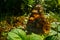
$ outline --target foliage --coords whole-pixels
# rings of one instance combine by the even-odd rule
[[[57,36],[49,36],[44,40],[58,40]]]
[[[29,34],[27,39],[30,40],[43,40],[44,38],[44,36],[43,35],[39,35],[32,33],[30,36]]]
[[[26,34],[23,30],[19,29],[13,29],[12,31],[8,33],[8,40],[12,40],[10,39],[15,40],[26,40]],[[11,37],[11,35],[12,35],[12,36]]]
[[[45,4],[43,4],[45,8],[46,12],[47,12],[51,11],[55,13],[55,12],[60,13],[59,11],[60,11],[59,7],[60,8],[60,6],[57,4],[59,3],[58,0],[51,0],[49,1],[45,1]]]
[[[12,29],[8,34],[7,39],[10,40],[59,40],[58,37],[59,39],[59,35],[57,38],[56,33],[54,36],[53,34],[46,37],[44,35],[40,35],[32,33],[33,34],[27,35],[26,36],[26,32],[25,32],[21,29],[15,28],[17,29]],[[54,31],[53,33],[55,33]]]
[[[14,30],[10,30],[12,31],[8,33],[8,40],[39,40],[43,40],[44,36],[38,35],[33,33],[29,35],[26,35],[26,34],[23,30],[19,29],[12,29]],[[27,38],[28,39],[26,39],[26,38]]]

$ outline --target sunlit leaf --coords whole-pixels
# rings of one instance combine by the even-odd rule
[[[16,34],[12,32],[9,32],[8,35],[8,40],[22,40],[21,37],[20,37]]]
[[[26,40],[26,34],[23,30],[19,29],[13,29],[11,32],[15,33],[20,36],[23,40]]]
[[[29,34],[27,39],[30,40],[43,40],[44,38],[45,37],[32,33],[30,36]]]
[[[49,35],[53,35],[57,34],[57,32],[51,29]]]
[[[26,34],[23,30],[19,29],[15,29],[11,30],[8,34],[8,39],[15,40],[26,40]],[[11,35],[12,35],[12,36],[11,37]]]
[[[60,5],[60,0],[58,0],[58,4]]]
[[[34,0],[28,0],[28,4],[30,4],[30,5],[34,3]]]

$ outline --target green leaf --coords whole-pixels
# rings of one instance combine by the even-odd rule
[[[33,33],[30,35],[29,34],[27,39],[30,40],[41,40],[45,39],[41,36]]]
[[[57,32],[51,29],[49,34],[50,36],[53,35],[57,34]]]
[[[60,25],[58,25],[58,31],[60,31]]]
[[[60,33],[58,33],[58,39],[60,40]]]
[[[52,22],[51,25],[51,27],[56,28],[57,26],[56,22]]]
[[[58,37],[56,36],[48,36],[48,38],[47,36],[45,40],[58,40]]]
[[[60,0],[58,0],[58,4],[60,5]]]
[[[20,36],[23,40],[26,40],[26,33],[21,29],[13,29],[11,32],[15,33]]]
[[[34,0],[28,0],[28,4],[31,5],[34,3]]]
[[[22,40],[21,37],[20,37],[16,34],[12,32],[9,32],[8,35],[8,40]]]

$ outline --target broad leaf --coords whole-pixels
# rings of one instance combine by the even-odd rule
[[[11,33],[15,33],[12,35],[15,36],[15,34],[19,36],[22,40],[26,40],[26,34],[23,30],[19,29],[15,28],[17,29],[10,30],[12,31],[7,34],[9,34],[8,37]],[[11,36],[10,36],[10,37],[14,38]]]
[[[9,32],[8,35],[8,40],[22,40],[21,37],[20,37],[16,34],[12,32]]]
[[[30,36],[29,34],[27,39],[30,40],[43,40],[44,38],[45,37],[32,33]]]

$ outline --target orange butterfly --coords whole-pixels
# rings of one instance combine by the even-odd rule
[[[50,25],[49,20],[48,22],[43,13],[43,7],[40,5],[38,4],[33,8],[31,16],[30,15],[29,20],[27,24],[27,30],[31,32],[38,33],[44,33],[48,34],[50,30]]]

